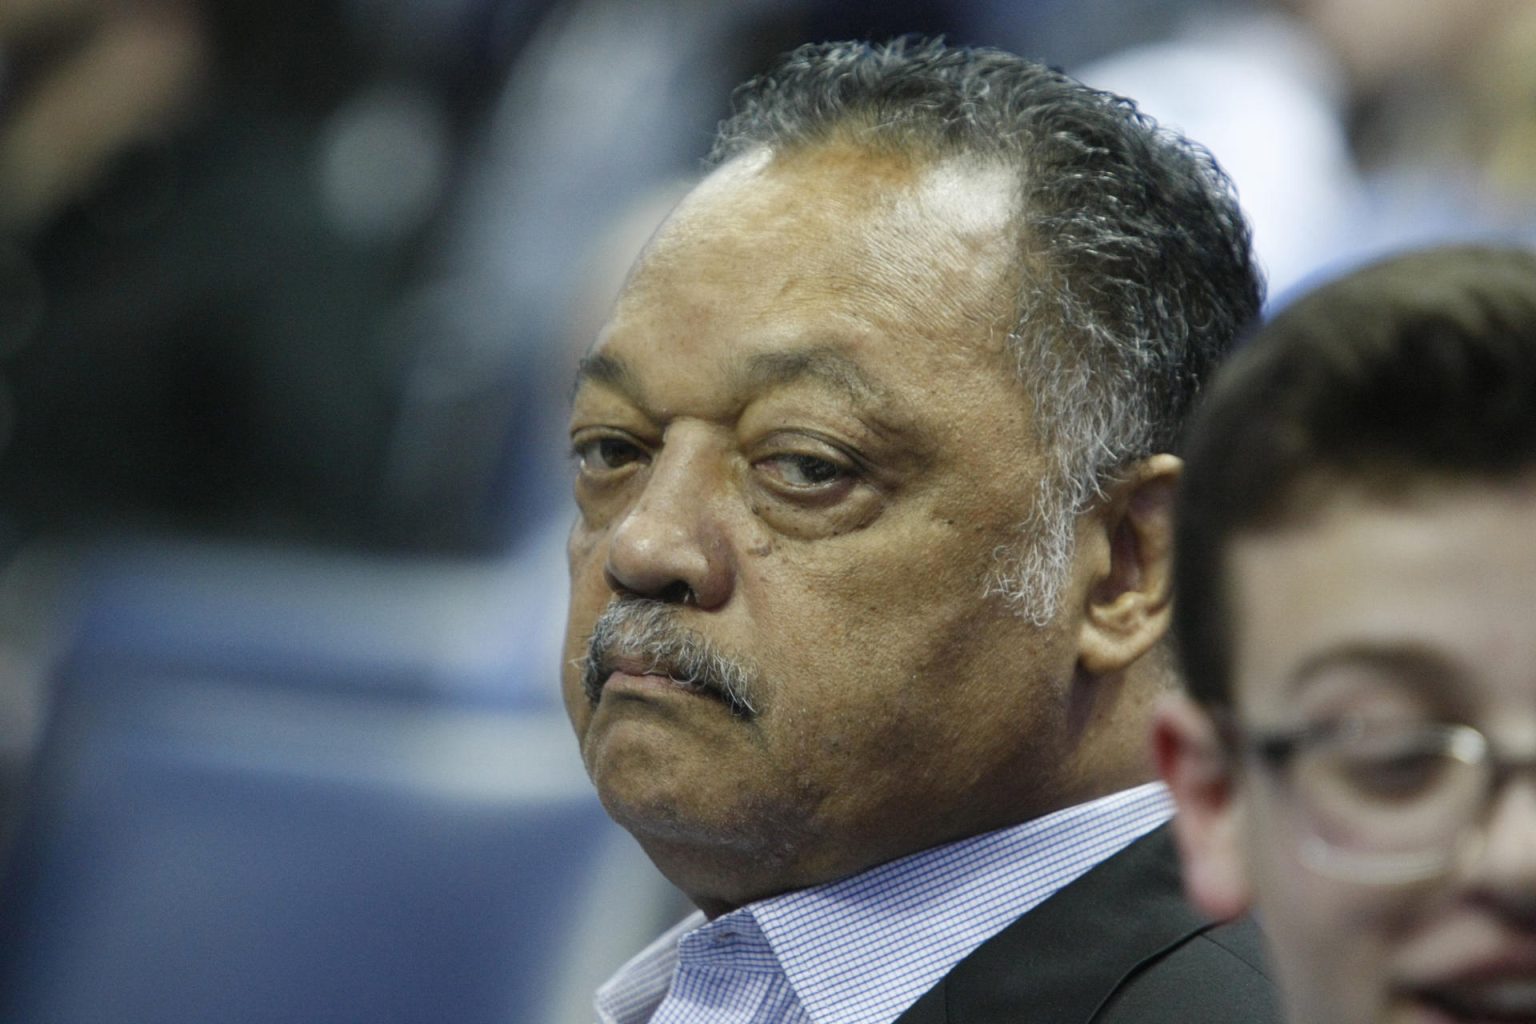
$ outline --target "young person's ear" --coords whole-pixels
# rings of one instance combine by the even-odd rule
[[[1080,549],[1092,562],[1079,635],[1079,664],[1090,675],[1107,675],[1121,671],[1149,652],[1167,633],[1171,619],[1171,564],[1174,494],[1183,463],[1175,455],[1159,454],[1138,462],[1108,487],[1105,499],[1085,517],[1086,531],[1079,534]]]
[[[1186,696],[1172,694],[1162,702],[1155,713],[1152,738],[1154,759],[1177,804],[1173,827],[1182,865],[1185,890],[1189,900],[1210,917],[1223,921],[1243,914],[1251,903],[1251,892],[1243,852],[1244,806],[1215,726],[1208,714]]]

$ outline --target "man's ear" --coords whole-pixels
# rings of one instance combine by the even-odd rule
[[[1155,712],[1152,736],[1154,760],[1177,805],[1173,829],[1183,869],[1184,889],[1189,900],[1205,914],[1220,921],[1234,918],[1247,910],[1252,897],[1243,854],[1243,806],[1215,727],[1207,713],[1184,695],[1167,695]]]
[[[1174,495],[1183,462],[1173,455],[1158,454],[1137,463],[1108,488],[1106,499],[1082,521],[1089,533],[1079,535],[1080,548],[1090,560],[1090,577],[1079,637],[1079,663],[1086,672],[1098,676],[1120,672],[1145,654],[1167,634],[1171,618],[1171,592]]]

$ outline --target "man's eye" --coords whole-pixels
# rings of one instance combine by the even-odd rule
[[[758,464],[783,483],[791,487],[807,488],[824,486],[849,476],[846,468],[834,462],[814,456],[801,454],[782,454],[763,460]]]
[[[584,472],[611,472],[643,459],[645,453],[638,445],[623,438],[609,436],[579,441],[573,448]]]

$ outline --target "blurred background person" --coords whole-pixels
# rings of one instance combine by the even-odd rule
[[[1191,698],[1164,711],[1156,731],[1159,759],[1180,806],[1177,821],[1189,895],[1210,914],[1257,908],[1294,1023],[1536,1021],[1536,632],[1529,627],[1536,585],[1536,251],[1450,247],[1400,256],[1341,278],[1283,309],[1221,373],[1192,429],[1180,506],[1175,619]]]
[[[523,158],[567,111],[536,105],[547,72],[512,72],[524,49],[546,52],[601,13],[527,4],[82,2],[6,7],[0,140],[4,251],[0,537],[4,540],[4,872],[0,879],[0,1018],[75,1020],[578,1020],[595,982],[658,924],[671,894],[590,798],[555,687],[564,608],[564,470],[551,440],[569,373],[563,320],[601,316],[575,308],[599,288],[608,243],[626,264],[648,230],[619,221],[688,163],[660,153],[629,176],[594,174],[582,221],[564,238],[544,238],[538,267],[561,262],[566,276],[520,307],[492,301],[524,278],[495,281],[457,256],[488,207],[532,208],[537,168],[478,193],[470,179],[495,167],[499,131],[529,139]],[[651,50],[631,35],[632,73],[611,75],[583,109],[606,118],[610,101],[694,53],[655,31]],[[693,85],[686,75],[636,102],[666,106]],[[532,108],[504,125],[503,108]]]
[[[1446,239],[1498,238],[1515,242],[1536,240],[1536,15],[1536,7],[1521,0],[1231,0],[1185,7],[1180,24],[1166,35],[1091,58],[1075,69],[1089,83],[1136,96],[1157,117],[1204,140],[1237,180],[1277,300],[1297,283],[1331,274],[1389,250]]]

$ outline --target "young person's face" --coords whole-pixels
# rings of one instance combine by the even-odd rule
[[[1234,719],[1244,753],[1222,758],[1215,725],[1191,704],[1168,709],[1157,728],[1160,760],[1181,801],[1180,830],[1191,896],[1220,915],[1253,907],[1266,930],[1294,1024],[1536,1022],[1536,473],[1510,482],[1427,481],[1388,497],[1350,488],[1334,493],[1306,519],[1272,531],[1237,536],[1229,551]],[[1265,735],[1306,736],[1287,751],[1255,752]]]

